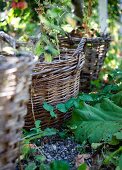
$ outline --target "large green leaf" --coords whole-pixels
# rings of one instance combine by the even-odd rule
[[[122,170],[122,153],[119,159],[119,164],[120,170]]]
[[[107,98],[102,99],[102,101],[93,106],[84,103],[84,105],[80,108],[75,109],[72,115],[72,119],[70,123],[72,129],[73,129],[76,137],[80,142],[86,141],[87,139],[92,143],[96,143],[102,141],[109,142],[113,139],[112,138],[114,134],[116,138],[121,138],[122,128],[122,107],[119,106],[118,103],[120,104],[121,99],[122,101],[122,97],[121,93],[117,93],[119,94],[115,95],[116,97],[112,97],[112,100],[111,100]],[[116,99],[116,98],[118,95],[118,102],[115,103]],[[76,129],[72,128],[73,126]]]
[[[82,121],[86,121],[86,120],[90,121],[92,120],[101,121],[99,120],[108,121],[122,121],[122,108],[113,103],[114,102],[109,99],[105,98],[102,102],[95,105],[96,106],[91,106],[85,103],[84,102],[84,106],[80,109],[75,109],[73,115],[73,119],[77,118],[77,120]]]
[[[122,91],[120,91],[120,92],[112,96],[111,98],[115,104],[116,104],[121,107],[122,107]]]
[[[77,128],[75,131],[75,135],[76,139],[80,142],[86,141],[88,139],[90,143],[97,143],[101,141],[108,142],[110,142],[112,140],[112,136],[116,133],[122,129],[122,121],[121,123],[117,122],[109,121],[83,121]]]

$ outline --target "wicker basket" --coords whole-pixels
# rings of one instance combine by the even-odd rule
[[[69,53],[62,52],[60,58],[55,58],[53,62],[52,63],[40,62],[37,63],[36,66],[33,71],[32,85],[30,90],[31,96],[30,100],[28,104],[28,112],[25,119],[25,128],[29,129],[33,127],[34,125],[35,120],[41,120],[41,126],[42,128],[51,127],[59,128],[65,120],[69,119],[70,115],[71,115],[70,112],[66,113],[62,113],[56,110],[57,118],[51,118],[50,113],[43,109],[43,102],[45,101],[53,106],[57,106],[55,105],[59,103],[65,102],[72,97],[78,96],[77,95],[79,91],[79,87],[80,73],[84,63],[84,55],[82,51],[85,43],[85,39],[82,39],[77,49],[72,56],[69,51]]]
[[[85,62],[83,70],[81,71],[80,82],[80,91],[89,92],[90,90],[90,84],[91,80],[95,80],[97,79],[102,66],[103,66],[104,60],[110,44],[111,39],[110,36],[105,36],[104,34],[104,36],[93,38],[86,38],[86,43],[84,47],[85,58]],[[60,47],[62,51],[69,51],[69,48],[72,53],[73,53],[76,48],[76,47],[80,40],[80,38],[73,36],[75,37],[69,37],[71,38],[65,37],[59,38],[60,40]]]
[[[19,148],[18,145],[18,141],[20,140],[21,134],[20,130],[24,125],[24,116],[26,115],[27,111],[26,103],[27,103],[29,96],[29,86],[31,82],[31,76],[30,76],[32,68],[33,62],[34,62],[33,57],[31,54],[22,54],[17,57],[16,55],[11,55],[6,53],[2,51],[0,51],[0,170],[14,170],[15,168],[15,162],[18,155]],[[3,32],[0,32],[0,42],[4,40],[9,41],[9,37],[11,39],[8,35]]]

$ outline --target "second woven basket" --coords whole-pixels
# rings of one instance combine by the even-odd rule
[[[104,61],[106,57],[106,54],[110,45],[111,40],[110,36],[104,35],[104,36],[93,38],[86,38],[86,43],[84,46],[84,50],[83,48],[85,55],[85,62],[82,72],[81,70],[80,81],[80,91],[87,92],[91,91],[90,90],[90,84],[91,80],[95,80],[97,79],[102,66],[103,66]],[[72,53],[73,53],[76,47],[80,40],[80,38],[76,36],[71,36],[70,38],[66,37],[60,37],[60,49],[63,51],[69,51],[69,48]]]
[[[82,39],[78,47],[72,56],[69,49],[68,53],[62,52],[59,60],[59,57],[54,59],[53,63],[39,62],[36,65],[36,66],[33,71],[32,78],[32,85],[30,89],[30,93],[31,97],[29,102],[28,105],[28,111],[27,115],[25,119],[25,128],[28,129],[32,128],[34,125],[35,120],[41,120],[41,127],[43,128],[50,127],[54,127],[59,128],[65,120],[69,119],[70,115],[71,115],[70,112],[66,113],[62,113],[56,110],[57,118],[51,118],[50,113],[43,109],[43,102],[45,101],[53,106],[56,106],[56,104],[65,102],[71,98],[71,97],[75,97],[78,95],[79,91],[79,87],[80,73],[84,63],[84,57],[83,48],[86,40]]]

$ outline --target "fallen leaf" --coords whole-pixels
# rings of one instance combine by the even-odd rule
[[[82,164],[86,163],[85,160],[86,159],[87,159],[91,158],[90,154],[78,154],[78,156],[76,158],[76,163],[75,163],[77,168]],[[85,170],[90,170],[90,169],[87,165],[87,169]]]

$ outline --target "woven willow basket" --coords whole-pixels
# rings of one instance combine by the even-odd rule
[[[33,127],[34,125],[35,120],[41,120],[41,127],[43,128],[50,127],[54,127],[59,128],[65,120],[69,119],[70,115],[70,112],[66,113],[62,113],[56,110],[57,118],[51,118],[50,113],[43,109],[43,102],[45,101],[53,106],[56,106],[56,104],[65,102],[72,97],[78,96],[77,95],[79,91],[79,87],[80,73],[84,63],[84,55],[82,51],[85,43],[85,41],[83,38],[73,55],[72,55],[69,50],[69,53],[62,52],[60,58],[55,58],[53,62],[51,63],[42,62],[38,62],[33,70],[32,85],[30,90],[31,96],[30,100],[28,104],[28,112],[25,118],[25,128],[29,129]]]
[[[104,61],[110,44],[111,39],[110,36],[105,36],[104,34],[104,36],[93,38],[86,38],[86,43],[84,47],[85,58],[85,62],[82,72],[81,70],[80,83],[80,91],[89,92],[90,90],[90,84],[91,80],[95,80],[97,79],[102,66],[103,66]],[[76,47],[80,40],[80,38],[76,37],[69,37],[71,38],[65,37],[59,38],[60,42],[60,47],[62,51],[69,51],[69,49],[73,53]]]
[[[15,168],[15,162],[19,151],[18,142],[20,139],[21,135],[20,130],[24,125],[24,116],[25,116],[27,112],[27,108],[26,104],[29,98],[29,86],[31,82],[31,76],[30,76],[34,60],[32,55],[28,54],[19,54],[19,56],[13,55],[8,54],[2,51],[0,51],[0,170],[14,170]],[[3,46],[3,40],[7,41],[7,43],[10,39],[10,44],[12,44],[12,38],[3,32],[0,32],[0,40],[1,41]]]

